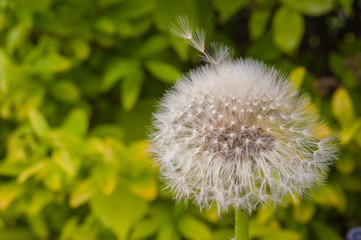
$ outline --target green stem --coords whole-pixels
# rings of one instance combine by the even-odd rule
[[[249,232],[248,228],[249,222],[248,212],[247,211],[243,211],[240,209],[235,209],[235,240],[249,240]]]

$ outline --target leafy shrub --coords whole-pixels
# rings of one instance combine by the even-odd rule
[[[350,0],[255,0],[172,1],[164,0],[1,0],[0,5],[0,140],[0,239],[159,239],[230,239],[233,235],[233,213],[227,213],[220,220],[214,208],[201,212],[190,204],[185,208],[185,203],[175,204],[170,193],[163,189],[162,181],[158,179],[157,168],[147,154],[149,146],[145,140],[153,110],[159,98],[172,83],[191,66],[198,65],[198,56],[184,42],[169,35],[168,26],[178,14],[191,15],[196,23],[209,30],[209,39],[225,41],[236,47],[236,55],[254,57],[290,72],[296,85],[310,93],[316,108],[320,110],[328,126],[318,130],[319,135],[327,134],[331,128],[339,132],[342,149],[340,159],[332,170],[327,184],[318,189],[308,200],[292,202],[291,206],[281,207],[276,211],[271,207],[263,207],[252,217],[250,233],[253,239],[269,240],[274,239],[342,239],[348,229],[361,224],[360,219],[361,166],[360,162],[361,130],[361,109],[357,103],[361,101],[361,41],[359,25],[361,2]]]

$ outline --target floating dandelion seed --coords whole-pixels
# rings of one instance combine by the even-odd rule
[[[286,196],[304,195],[316,183],[320,183],[335,157],[336,151],[334,137],[330,136],[322,138],[315,135],[315,129],[320,126],[318,114],[310,110],[310,101],[307,96],[296,91],[286,76],[258,61],[249,59],[231,60],[229,49],[223,45],[213,44],[210,52],[204,49],[204,31],[193,32],[189,20],[181,17],[172,29],[174,34],[183,38],[202,53],[209,64],[191,71],[176,83],[174,87],[165,95],[160,104],[160,108],[154,116],[155,131],[152,138],[156,160],[160,166],[160,171],[167,183],[178,199],[183,198],[192,198],[202,209],[215,203],[219,211],[227,210],[231,207],[245,210],[251,213],[258,205],[270,202],[278,203],[284,200]]]

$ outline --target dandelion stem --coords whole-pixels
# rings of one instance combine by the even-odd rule
[[[248,213],[247,211],[243,211],[239,208],[237,209],[235,209],[235,240],[248,240],[249,238],[249,228],[248,230],[249,220]]]

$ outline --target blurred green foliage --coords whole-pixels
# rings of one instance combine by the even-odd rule
[[[176,0],[0,0],[0,225],[0,240],[45,239],[77,240],[108,239],[155,239],[159,240],[196,239],[224,240],[233,238],[233,213],[226,213],[221,220],[213,208],[202,212],[195,206],[175,203],[158,176],[158,171],[147,153],[149,146],[145,140],[150,127],[151,113],[162,95],[182,73],[199,64],[197,53],[181,40],[169,35],[168,27],[178,14],[190,15],[197,24],[207,29],[209,39],[225,42],[235,47],[236,56],[252,57],[265,61],[291,73],[291,78],[299,88],[310,93],[314,103],[325,119],[325,126],[317,130],[317,134],[325,135],[332,129],[340,134],[341,150],[340,159],[332,169],[327,184],[319,188],[307,200],[293,199],[288,207],[280,206],[276,211],[270,206],[263,207],[251,218],[250,231],[252,239],[271,240],[315,239],[320,240],[342,240],[347,230],[361,224],[361,93],[361,0]]]

